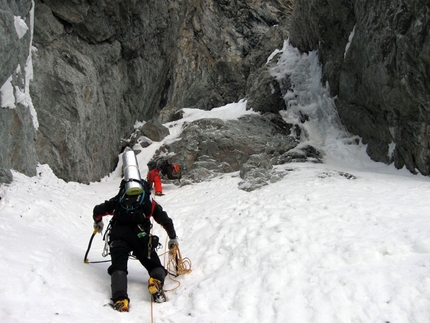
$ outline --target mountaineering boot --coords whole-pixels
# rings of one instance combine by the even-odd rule
[[[148,281],[148,290],[149,292],[152,296],[154,302],[159,303],[165,302],[167,299],[163,290],[163,284],[160,280],[150,277]]]
[[[129,310],[129,300],[127,299],[123,299],[121,300],[117,300],[113,305],[114,309],[120,312],[128,312]]]
[[[111,280],[112,300],[113,302],[112,307],[116,310],[120,312],[129,312],[129,305],[130,301],[127,294],[127,272],[119,270],[112,273],[111,276]]]

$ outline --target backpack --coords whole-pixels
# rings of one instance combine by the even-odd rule
[[[180,173],[180,165],[176,164],[172,164],[173,166],[173,172],[177,174]]]

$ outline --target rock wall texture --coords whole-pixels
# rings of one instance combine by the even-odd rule
[[[49,164],[57,176],[66,180],[88,182],[100,179],[113,169],[125,138],[133,131],[133,121],[157,119],[162,122],[171,120],[179,109],[186,107],[209,109],[244,98],[258,80],[260,70],[265,70],[265,60],[272,51],[281,47],[286,36],[291,6],[290,1],[222,0],[176,0],[156,1],[134,0],[123,1],[111,0],[35,0],[34,18],[33,57],[34,77],[30,85],[32,101],[38,116],[39,126],[32,144],[33,158],[23,167],[17,167],[15,160],[6,157],[2,162],[3,169],[14,168],[29,174],[34,173],[35,161]],[[13,29],[13,17],[19,15],[29,20],[32,1],[22,0],[11,8],[7,0],[1,0],[1,13],[7,13],[9,20],[2,28]],[[1,85],[19,63],[0,57]],[[12,56],[21,42],[29,48],[29,39],[18,41],[7,36],[14,30],[0,34],[2,41],[13,43],[14,48],[8,47]],[[11,145],[0,146],[1,151],[11,152]],[[5,120],[6,110],[1,109],[0,119]],[[14,138],[23,137],[14,131]],[[21,127],[32,128],[28,122]]]
[[[49,164],[57,176],[68,181],[89,182],[99,180],[116,167],[118,154],[127,142],[132,142],[133,123],[137,120],[151,121],[152,126],[175,119],[184,107],[210,109],[247,97],[249,107],[257,111],[276,113],[286,107],[276,83],[268,71],[267,58],[287,38],[302,51],[318,50],[323,67],[323,78],[329,85],[341,119],[349,131],[362,137],[372,158],[427,175],[430,174],[429,124],[430,68],[429,5],[427,0],[295,0],[291,17],[291,1],[223,0],[174,0],[156,1],[134,0],[121,1],[115,0],[22,0],[18,1],[0,0],[0,86],[9,83],[17,99],[15,107],[0,107],[0,182],[11,181],[11,168],[29,175],[35,175],[37,163]],[[164,133],[162,128],[146,127],[141,129],[144,135],[151,136]],[[18,34],[17,23],[25,23],[29,30],[24,34]],[[34,75],[24,73],[31,67]],[[18,99],[31,96],[32,101]]]
[[[4,102],[1,102],[0,113],[0,183],[5,182],[9,182],[13,179],[10,170],[11,168],[31,176],[36,175],[36,168],[37,160],[35,140],[36,140],[36,131],[34,127],[31,113],[28,106],[20,100],[16,100],[13,107],[4,108]],[[0,0],[0,88],[7,82],[10,87],[15,86],[16,95],[23,92],[28,84],[25,69],[30,52],[31,38],[31,32],[27,32],[23,35],[18,34],[15,24],[19,16],[27,26],[31,26],[31,1],[14,1]]]
[[[387,163],[394,163],[396,167],[401,168],[405,166],[412,172],[419,172],[425,175],[430,175],[430,3],[426,0],[367,0],[363,1],[339,0],[295,0],[295,6],[291,23],[290,42],[304,52],[318,49],[323,67],[324,80],[328,82],[333,96],[337,96],[336,105],[342,121],[349,131],[362,137],[364,142],[368,144],[367,151],[372,159]]]

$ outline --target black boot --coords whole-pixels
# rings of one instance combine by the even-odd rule
[[[113,307],[120,312],[129,310],[129,300],[127,292],[127,273],[124,271],[116,271],[111,274],[111,285],[112,295]]]

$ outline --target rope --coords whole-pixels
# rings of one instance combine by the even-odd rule
[[[153,298],[151,294],[150,296],[150,322],[153,323],[154,323],[154,315],[153,302]],[[153,226],[152,221],[152,216],[150,219],[151,226],[150,224],[150,234],[151,236]],[[151,214],[151,216],[154,210],[154,203],[152,203],[152,207]]]
[[[153,299],[151,295],[150,297],[150,315],[151,323],[154,323],[154,318],[153,303]]]
[[[159,256],[164,256],[164,266],[167,270],[169,275],[169,279],[177,284],[177,286],[173,288],[168,290],[163,290],[166,292],[170,292],[175,290],[179,288],[182,284],[177,280],[171,277],[177,277],[180,275],[189,274],[192,270],[192,264],[190,259],[186,257],[183,259],[180,250],[178,246],[176,246],[170,250],[163,253]],[[166,263],[166,257],[167,253],[168,255],[167,266]],[[167,244],[167,237],[166,239],[166,246]]]
[[[169,251],[169,260],[167,266],[168,271],[172,266],[173,266],[175,270],[176,276],[187,274],[188,274],[193,270],[191,269],[192,265],[191,261],[188,257],[183,258],[179,248],[180,247],[176,246],[170,250]]]

